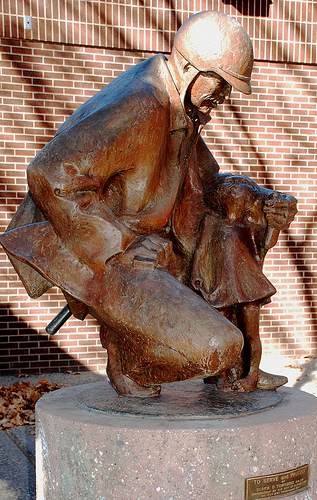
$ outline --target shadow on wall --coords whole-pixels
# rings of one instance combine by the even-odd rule
[[[222,3],[226,5],[231,5],[239,12],[243,15],[247,16],[262,17],[269,17],[270,6],[274,2],[271,0],[222,0]]]
[[[270,0],[221,0],[226,5],[231,5],[239,12],[244,16],[265,17],[269,17],[270,13],[270,7],[274,1]]]
[[[39,333],[31,328],[22,320],[13,314],[9,304],[0,304],[0,375],[15,375],[23,373],[34,373],[57,372],[67,370],[71,370],[84,371],[89,369],[65,352],[45,333]]]

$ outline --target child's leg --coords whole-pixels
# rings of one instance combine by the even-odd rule
[[[238,325],[244,336],[245,342],[244,351],[244,356],[247,367],[249,366],[247,375],[243,378],[234,382],[232,385],[232,389],[244,392],[248,392],[255,389],[257,386],[259,371],[259,367],[261,359],[262,349],[259,333],[260,304],[257,302],[250,302],[252,303],[240,304],[238,307]]]

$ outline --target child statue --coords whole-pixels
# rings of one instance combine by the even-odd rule
[[[218,310],[241,330],[245,341],[242,357],[236,365],[217,379],[218,388],[225,390],[237,390],[243,392],[250,392],[263,384],[263,388],[275,388],[287,381],[286,377],[271,376],[260,371],[261,379],[259,383],[259,368],[262,351],[259,330],[260,309],[263,304],[270,302],[270,297],[277,291],[262,271],[264,258],[268,250],[276,244],[280,228],[271,226],[265,217],[271,200],[283,199],[287,195],[258,186],[253,180],[241,175],[224,174],[219,176],[213,187],[206,195],[206,203],[211,210],[203,219],[200,237],[194,257],[191,285],[200,292],[206,301]]]

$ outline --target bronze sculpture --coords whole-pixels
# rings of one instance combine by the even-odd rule
[[[198,257],[208,263],[209,253],[202,254],[206,223],[212,216],[212,188],[220,182],[219,167],[199,134],[202,128],[210,119],[211,110],[229,98],[232,87],[246,94],[252,93],[250,83],[253,61],[252,43],[239,23],[222,13],[209,11],[194,15],[177,31],[171,56],[156,55],[125,72],[79,108],[58,130],[53,140],[45,146],[28,167],[29,192],[7,230],[0,240],[31,297],[36,298],[55,284],[62,290],[75,317],[82,319],[90,312],[101,324],[101,342],[108,352],[108,376],[118,394],[136,396],[154,396],[160,393],[160,383],[197,378],[223,377],[238,363],[238,378],[247,378],[249,358],[242,360],[243,335],[237,327],[203,298],[207,291],[199,286],[193,270]],[[265,200],[258,185],[254,202],[261,213],[256,222],[261,236],[271,232],[273,241],[278,230],[288,227],[296,212],[296,199],[282,194]],[[282,381],[256,371],[255,382],[236,384],[231,388],[247,391],[259,387],[277,387]],[[261,266],[266,251],[260,242]],[[245,227],[242,219],[237,224]]]
[[[253,181],[241,175],[221,174],[206,194],[205,199],[211,213],[206,214],[202,222],[202,227],[195,251],[191,275],[191,286],[202,294],[207,302],[215,307],[241,330],[245,341],[241,359],[229,371],[227,375],[223,374],[218,380],[218,387],[224,390],[236,389],[244,392],[252,390],[257,387],[262,350],[259,331],[260,307],[269,301],[276,290],[262,272],[264,258],[268,250],[276,244],[279,232],[283,225],[267,225],[265,213],[270,202],[281,203],[288,199],[287,195],[260,187]]]

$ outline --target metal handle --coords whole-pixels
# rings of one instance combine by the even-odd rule
[[[69,318],[72,314],[72,313],[68,305],[66,305],[56,316],[46,327],[45,329],[46,331],[49,335],[53,335],[58,332],[58,331],[64,324]]]

